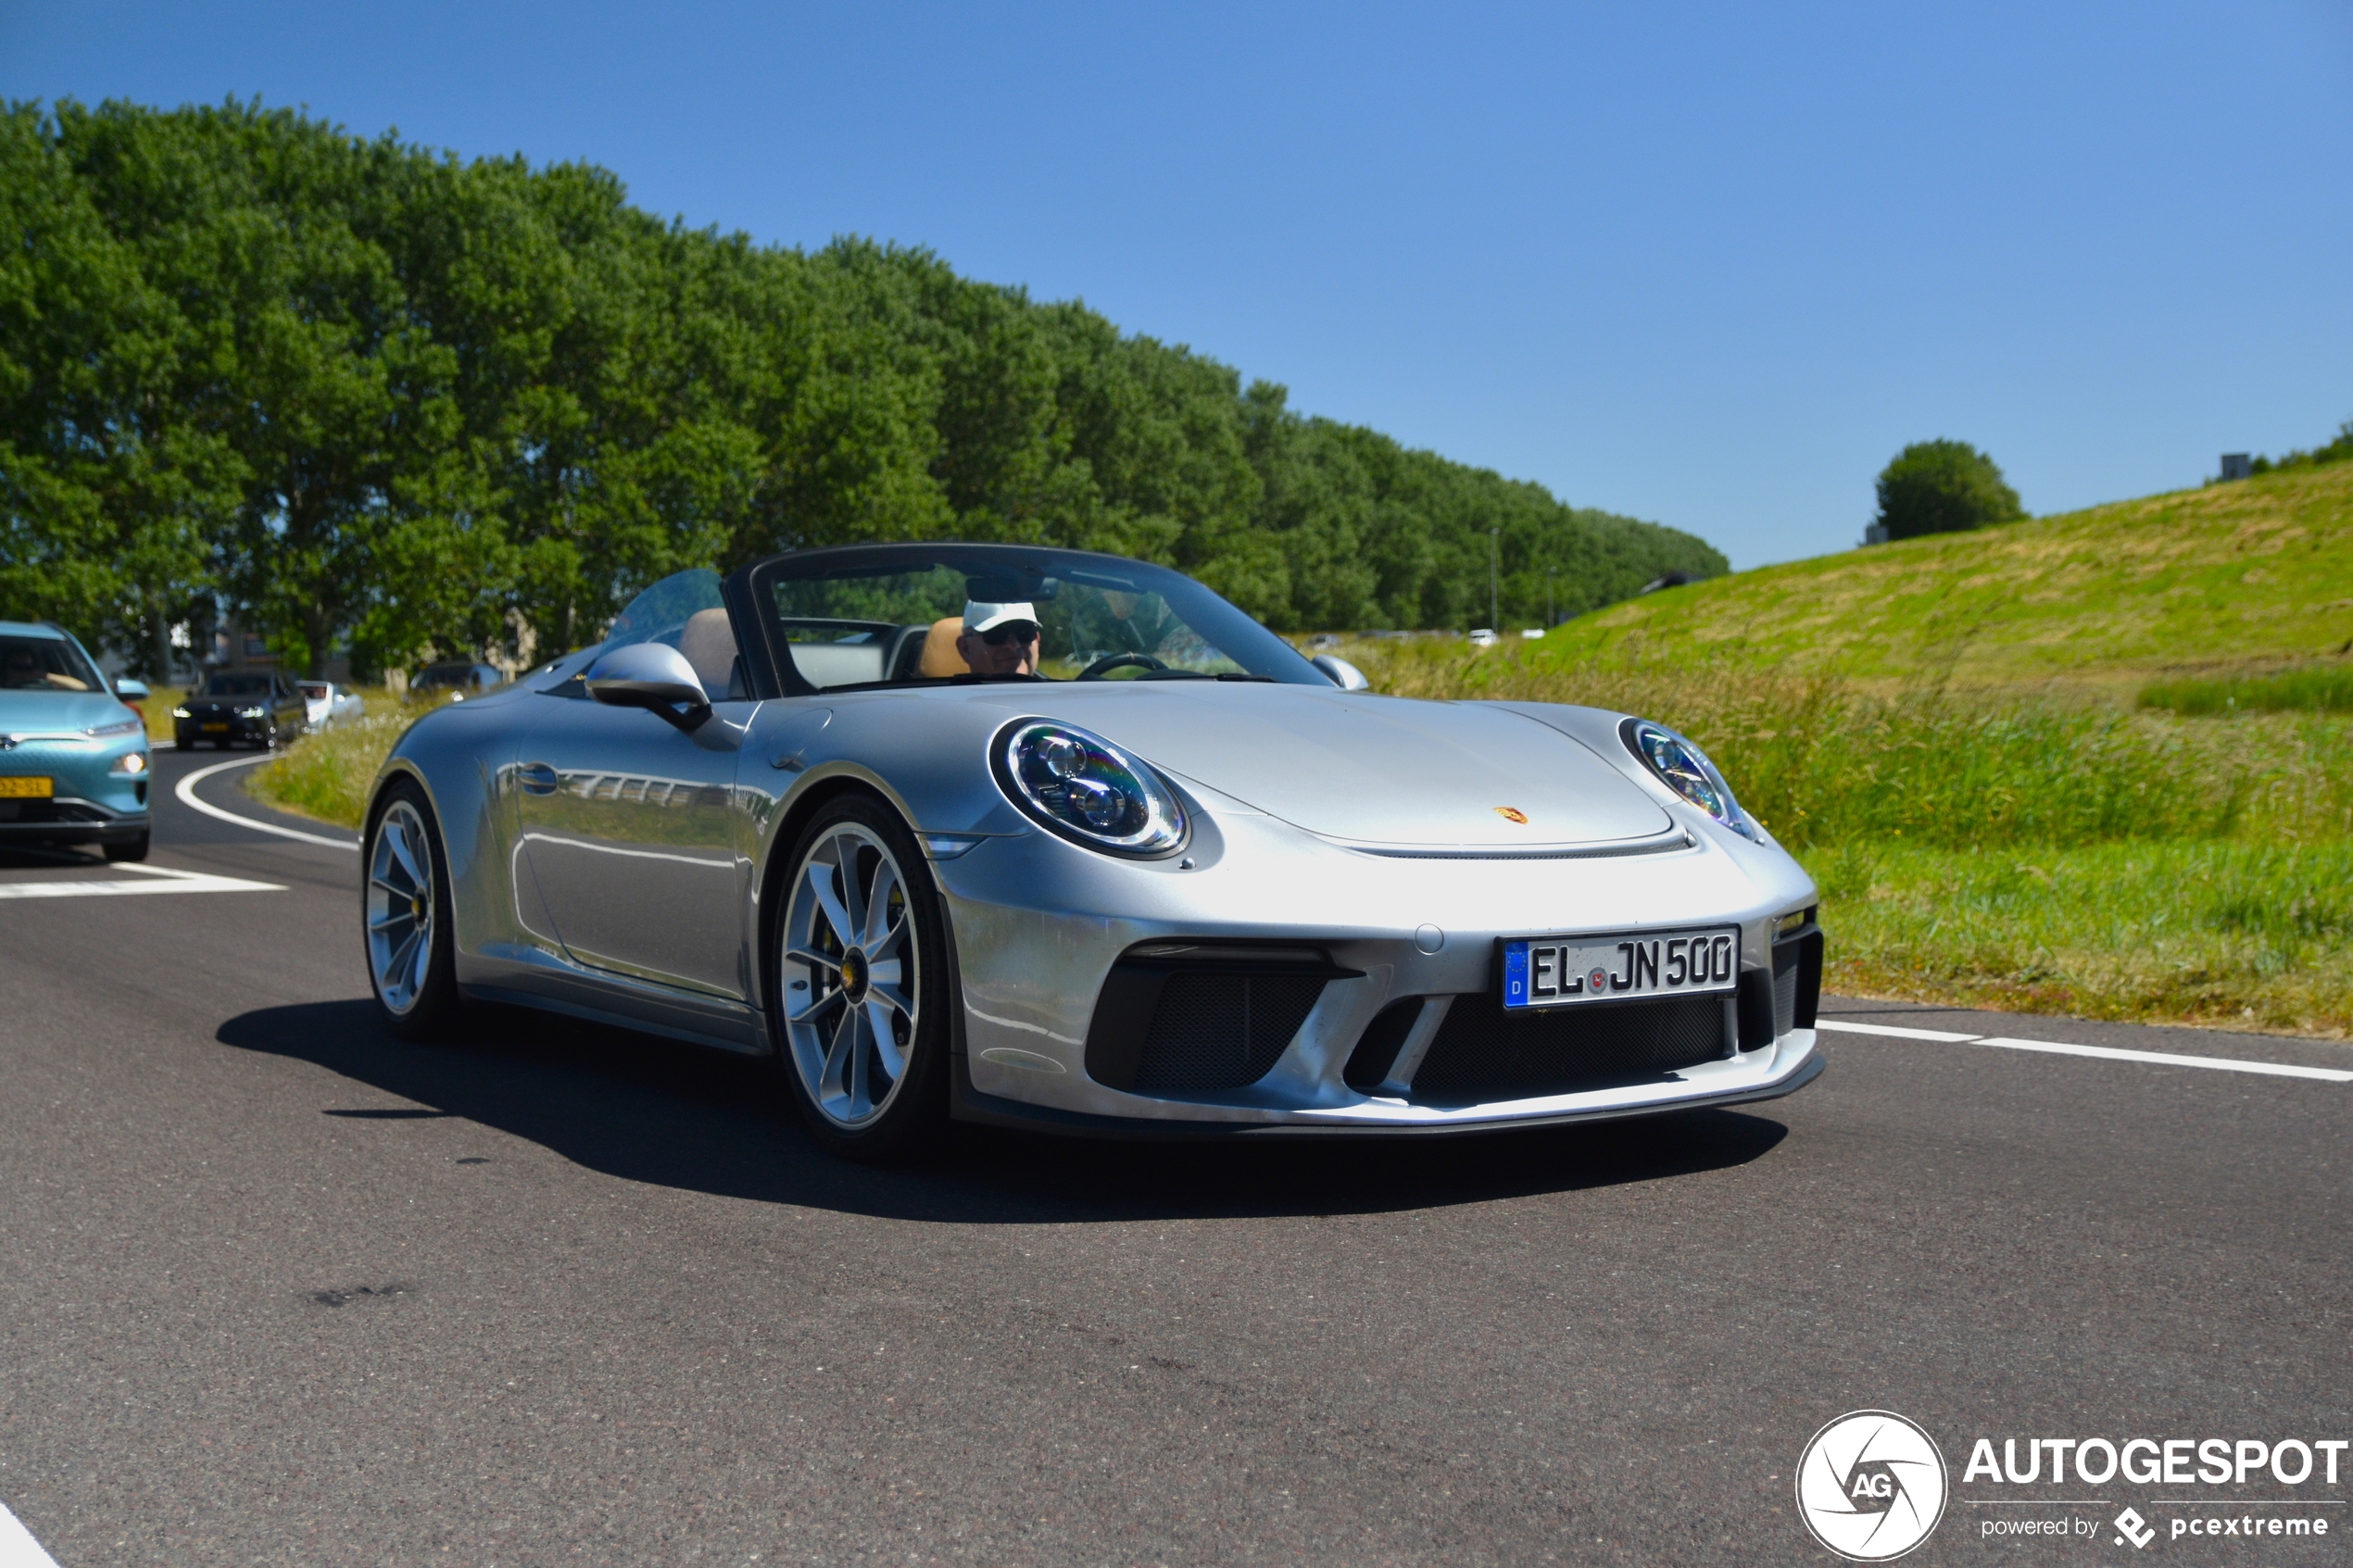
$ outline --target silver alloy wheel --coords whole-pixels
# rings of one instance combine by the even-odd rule
[[[874,832],[853,822],[841,822],[811,846],[795,870],[784,924],[781,974],[786,1030],[796,1068],[812,1101],[830,1123],[848,1131],[867,1125],[886,1112],[904,1081],[918,1022],[917,952],[903,873],[887,846]]]
[[[434,946],[434,900],[431,849],[422,815],[409,800],[395,800],[380,820],[371,858],[366,899],[367,944],[373,979],[384,1004],[394,1015],[405,1015],[416,1006],[429,975]]]

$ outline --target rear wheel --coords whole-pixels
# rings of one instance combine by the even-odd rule
[[[415,783],[403,778],[389,784],[378,797],[362,849],[367,879],[363,892],[364,942],[373,992],[388,1029],[404,1039],[429,1039],[444,1035],[455,1024],[461,1005],[454,977],[454,935],[446,855],[429,801]]]
[[[804,831],[792,852],[778,945],[775,1024],[785,1070],[804,1119],[822,1144],[845,1158],[876,1160],[907,1157],[935,1138],[945,1119],[950,1023],[943,920],[927,868],[911,834],[889,809],[865,797],[847,797],[826,807]]]

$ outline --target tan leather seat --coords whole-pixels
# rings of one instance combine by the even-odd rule
[[[680,638],[680,651],[694,670],[708,694],[713,700],[724,698],[729,687],[738,649],[724,608],[710,608],[696,612],[686,622]]]
[[[924,678],[944,678],[970,673],[970,668],[957,648],[957,640],[962,635],[963,623],[961,615],[937,620],[929,629],[924,645],[917,673]]]

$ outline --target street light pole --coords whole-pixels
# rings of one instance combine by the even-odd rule
[[[1491,624],[1500,632],[1500,527],[1491,529]]]

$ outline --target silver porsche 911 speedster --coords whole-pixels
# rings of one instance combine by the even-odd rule
[[[392,1029],[412,1038],[445,1030],[470,998],[544,1008],[777,1060],[810,1127],[837,1152],[868,1158],[912,1150],[947,1118],[1114,1135],[1491,1129],[1737,1103],[1789,1094],[1819,1073],[1813,1022],[1823,951],[1813,885],[1691,743],[1646,719],[1572,706],[1386,698],[1337,659],[1310,660],[1209,590],[1165,568],[1073,550],[942,543],[831,547],[662,580],[628,605],[603,642],[418,721],[389,757],[366,815],[364,935],[374,991]]]

